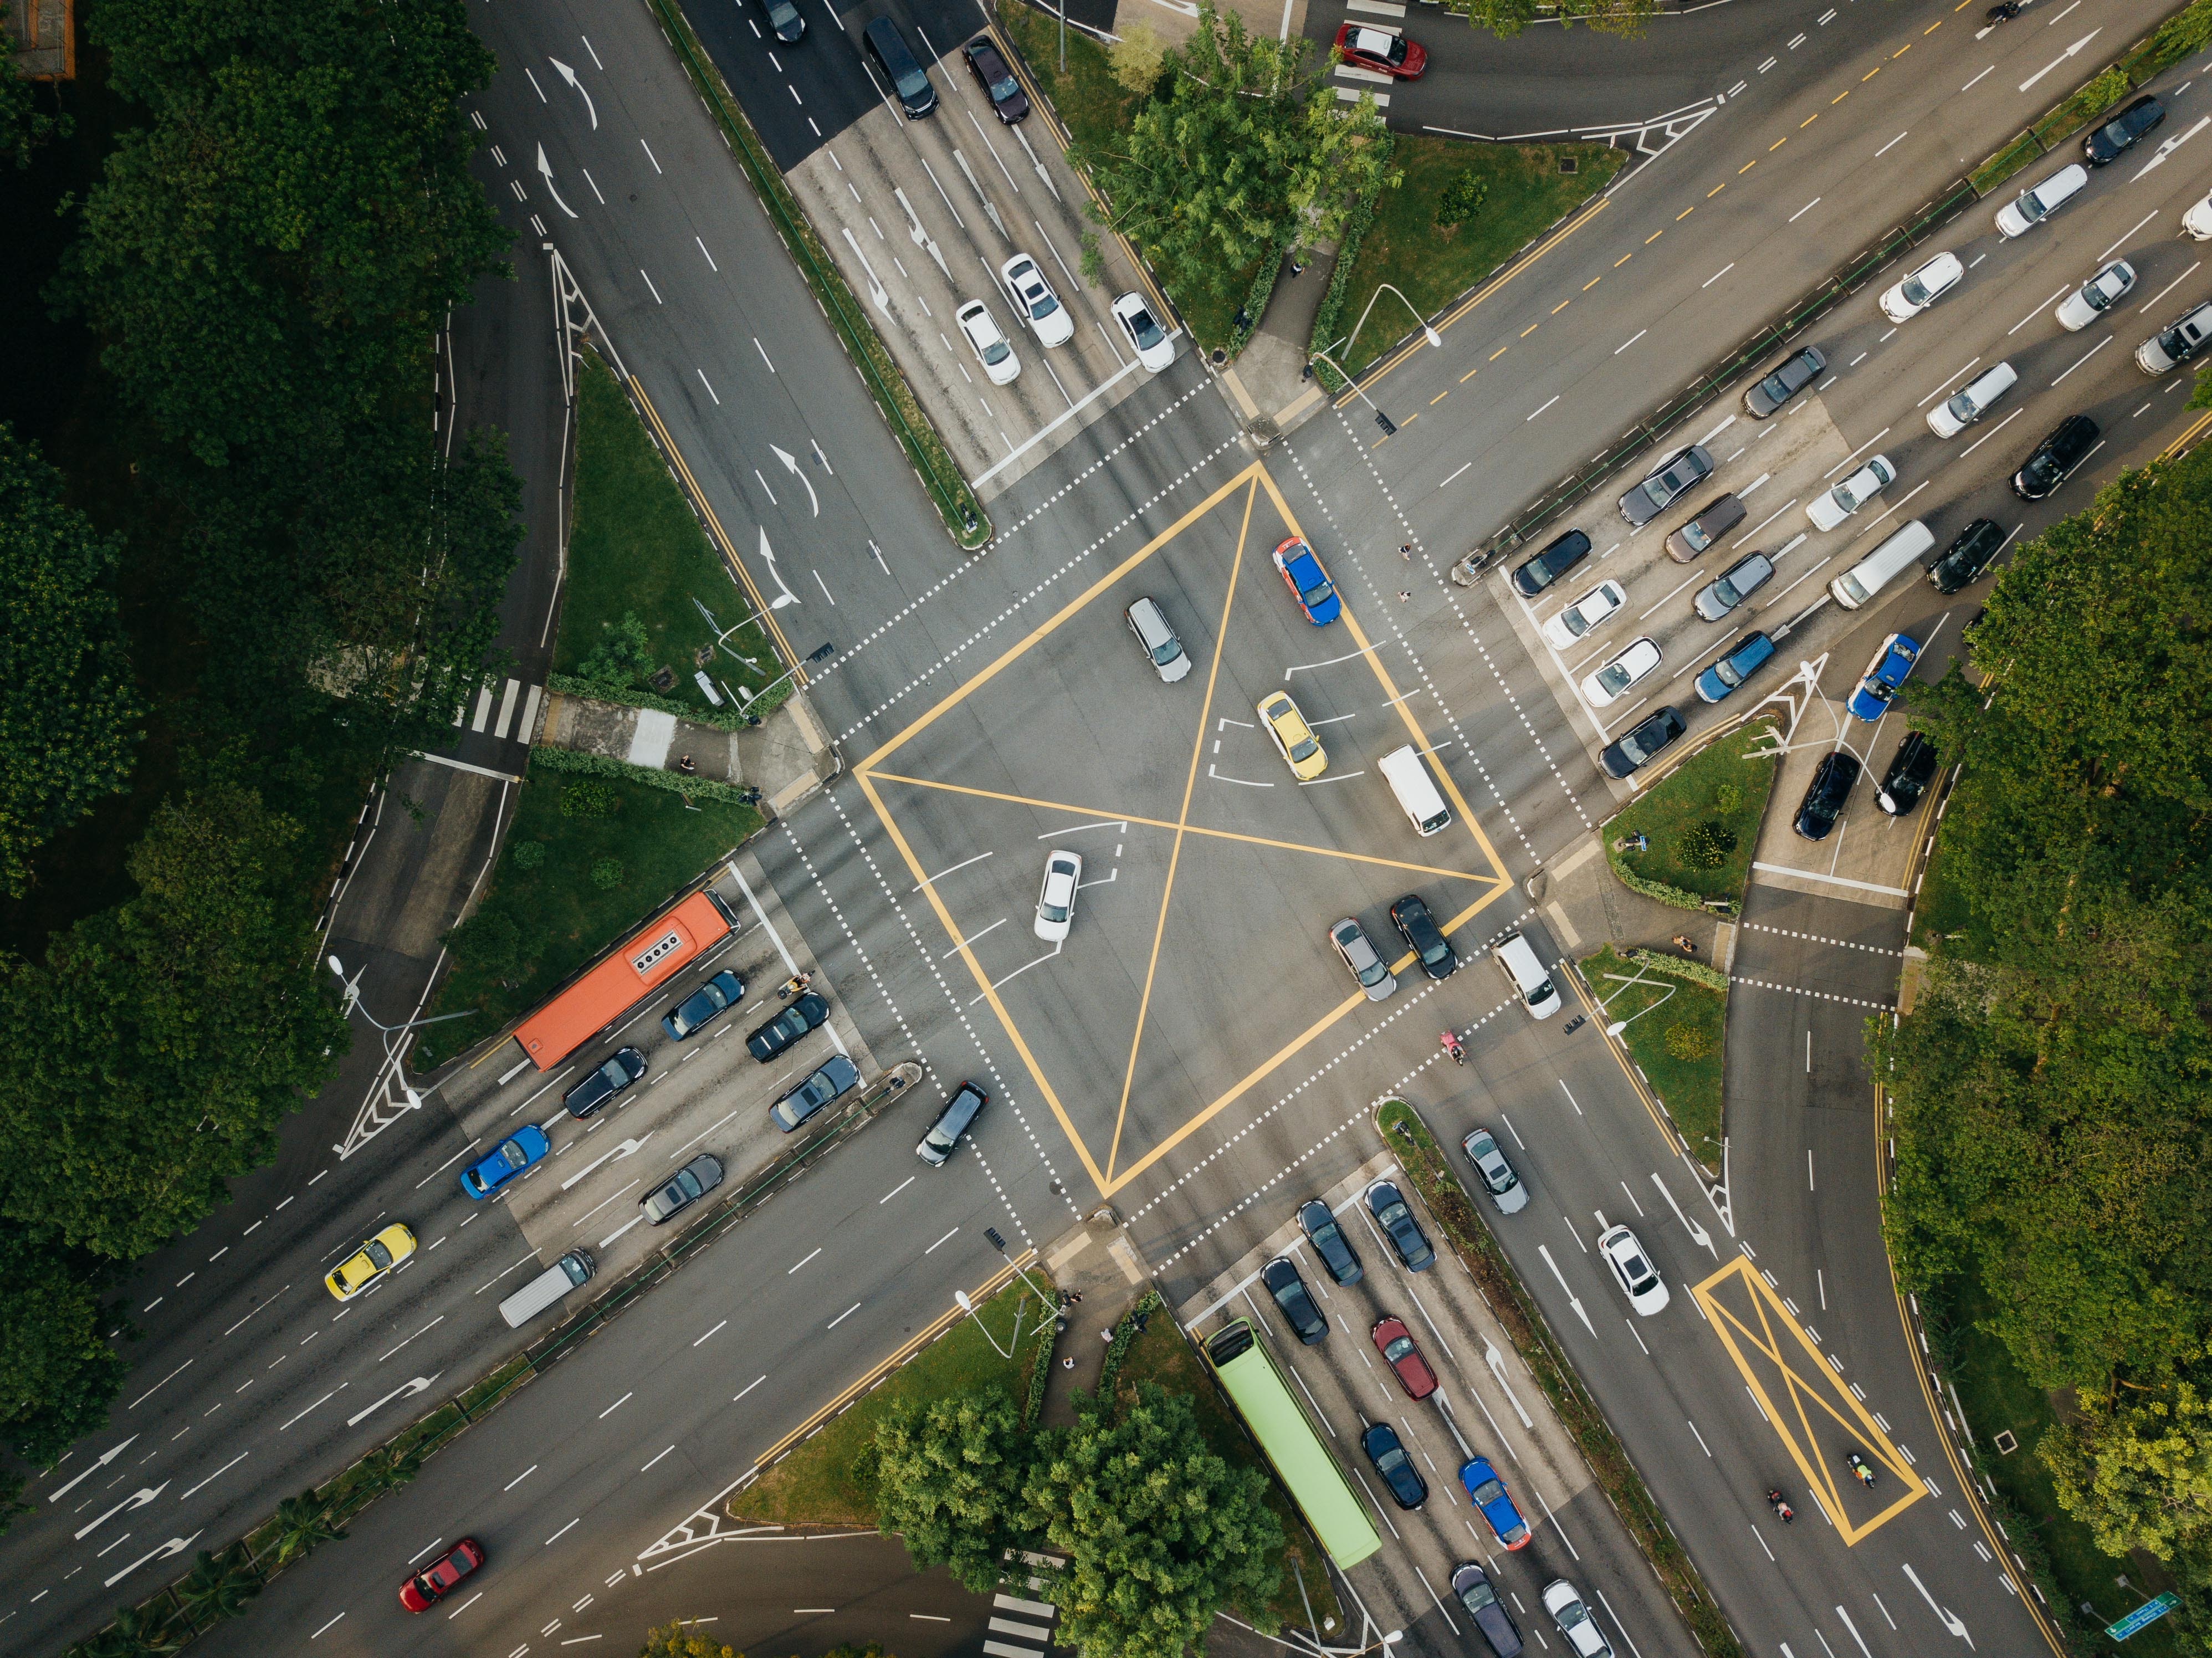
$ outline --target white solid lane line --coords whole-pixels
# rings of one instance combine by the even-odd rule
[[[622,1397],[599,1413],[599,1419],[603,1419],[629,1400],[634,1394],[627,1391]]]
[[[792,1275],[823,1252],[822,1247],[817,1247],[806,1256],[787,1270],[787,1275]]]

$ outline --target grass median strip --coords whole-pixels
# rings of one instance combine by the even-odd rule
[[[1652,959],[1652,951],[1635,952],[1645,960],[1624,959],[1609,945],[1577,963],[1608,1023],[1626,1022],[1619,1037],[1697,1158],[1717,1177],[1722,1156],[1723,1042],[1728,998],[1725,993],[1668,972],[1671,965],[1694,966]]]
[[[1444,1151],[1411,1106],[1392,1098],[1377,1108],[1376,1122],[1384,1141],[1395,1154],[1544,1392],[1554,1414],[1575,1442],[1590,1470],[1709,1658],[1745,1658],[1744,1650],[1698,1570],[1675,1538],[1639,1473],[1597,1406],[1570,1370],[1512,1266],[1488,1230]]]

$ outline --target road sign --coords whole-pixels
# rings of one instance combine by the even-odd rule
[[[2171,1593],[2164,1593],[2148,1601],[2120,1620],[2107,1626],[2105,1632],[2116,1642],[2122,1642],[2176,1608],[2179,1604],[2178,1596]]]

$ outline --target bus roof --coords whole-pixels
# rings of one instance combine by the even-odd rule
[[[514,1035],[540,1072],[557,1065],[640,999],[733,930],[734,917],[718,894],[704,889],[689,896],[605,957],[519,1026]]]
[[[1379,1551],[1380,1537],[1343,1473],[1291,1392],[1272,1356],[1256,1339],[1249,1321],[1239,1318],[1208,1340],[1206,1349],[1219,1381],[1250,1429],[1288,1494],[1340,1570]]]

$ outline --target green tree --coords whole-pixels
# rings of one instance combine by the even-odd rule
[[[349,1040],[348,1027],[313,971],[318,955],[314,919],[302,905],[298,824],[264,808],[256,791],[216,781],[161,805],[128,863],[139,891],[121,906],[88,918],[53,941],[44,963],[0,960],[0,1036],[12,1057],[0,1071],[0,1216],[55,1229],[64,1242],[112,1260],[132,1260],[198,1221],[223,1199],[225,1179],[258,1166],[273,1156],[277,1121],[331,1075]]]
[[[28,167],[37,149],[56,137],[68,137],[73,129],[73,118],[65,113],[49,114],[39,109],[36,85],[13,73],[0,75],[0,161],[11,161],[18,169]]]
[[[246,1558],[243,1544],[234,1544],[218,1554],[204,1550],[198,1552],[192,1569],[177,1586],[176,1594],[188,1618],[202,1633],[218,1622],[240,1615],[263,1587],[261,1579]]]
[[[639,1658],[743,1658],[734,1649],[701,1632],[698,1628],[678,1620],[665,1627],[650,1628]]]
[[[326,1541],[343,1540],[348,1533],[335,1521],[327,1501],[313,1488],[281,1501],[273,1520],[277,1527],[273,1562],[277,1567],[312,1552]]]
[[[1106,50],[1110,70],[1115,81],[1130,91],[1148,98],[1158,84],[1169,49],[1165,42],[1151,23],[1139,19],[1124,25],[1119,39]]]
[[[902,1535],[918,1568],[947,1565],[955,1577],[976,1594],[990,1591],[1003,1574],[1006,1552],[1022,1545],[1023,1484],[1033,1448],[1021,1431],[1018,1409],[1003,1387],[924,1400],[901,1400],[878,1424],[873,1442],[879,1529]]]
[[[2212,1354],[2201,1350],[2192,1355],[2191,1370],[2175,1377],[2170,1388],[2152,1394],[2111,1388],[2084,1390],[2078,1397],[2078,1414],[2060,1420],[2038,1446],[2038,1455],[2051,1471],[2061,1499],[2072,1513],[2089,1524],[2099,1546],[2116,1557],[2140,1548],[2164,1560],[2212,1552],[2212,1389],[2206,1387]]]
[[[49,1465],[80,1437],[106,1424],[108,1406],[127,1375],[128,1364],[107,1343],[99,1297],[103,1265],[67,1247],[51,1230],[0,1219],[0,1442],[29,1464]]]
[[[1217,1611],[1229,1606],[1266,1632],[1273,1632],[1266,1607],[1279,1581],[1284,1535],[1267,1502],[1267,1479],[1255,1469],[1235,1469],[1206,1448],[1189,1397],[1145,1382],[1133,1405],[1117,1414],[1092,1400],[1073,1429],[1045,1436],[1024,1489],[1029,1521],[1067,1562],[1048,1592],[1060,1615],[1059,1636],[1091,1658],[1177,1658],[1202,1643]]]
[[[1557,20],[1564,27],[1581,23],[1597,32],[1626,37],[1641,36],[1648,20],[1657,12],[1657,0],[1445,0],[1449,7],[1504,39],[1516,35],[1532,21]]]
[[[625,611],[618,624],[601,623],[606,632],[577,666],[577,676],[620,690],[641,683],[656,665],[648,630],[635,612]]]
[[[1387,137],[1370,97],[1346,109],[1314,74],[1310,42],[1249,34],[1237,15],[1218,13],[1201,0],[1197,32],[1166,58],[1174,79],[1168,96],[1142,105],[1127,131],[1109,141],[1079,147],[1079,159],[1093,170],[1112,206],[1091,205],[1094,219],[1130,238],[1159,266],[1170,285],[1229,294],[1250,266],[1294,233],[1305,240],[1333,238],[1358,197],[1398,180],[1387,171]]]
[[[83,515],[62,503],[62,477],[7,426],[0,423],[0,611],[8,621],[0,633],[0,889],[21,897],[32,879],[32,856],[42,843],[129,782],[142,709],[131,685],[111,585],[119,551],[113,539],[97,535]]]

